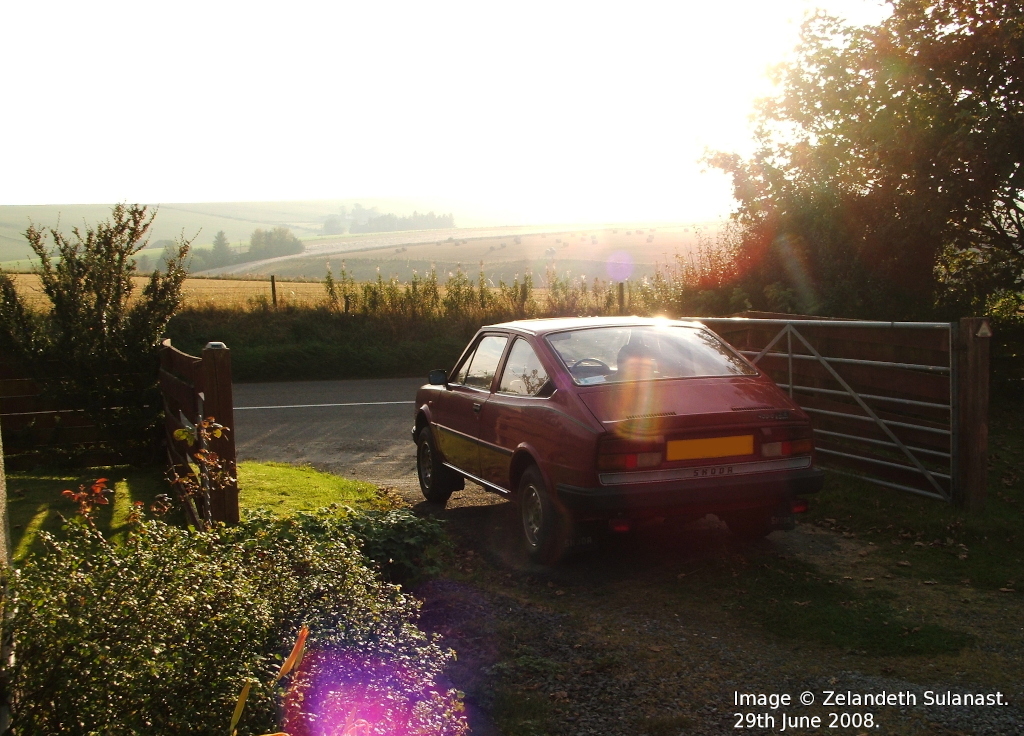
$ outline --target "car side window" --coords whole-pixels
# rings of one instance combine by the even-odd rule
[[[464,385],[485,390],[489,390],[508,339],[505,335],[487,335],[482,338],[472,358],[468,363],[469,368],[464,380]]]
[[[533,349],[525,339],[518,338],[513,345],[508,358],[500,381],[499,392],[516,395],[529,396],[535,396],[549,379],[546,372]]]

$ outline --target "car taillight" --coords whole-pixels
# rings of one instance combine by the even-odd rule
[[[597,461],[597,467],[599,471],[616,471],[654,468],[662,464],[664,456],[664,437],[658,436],[644,439],[628,439],[613,437],[603,439],[598,446]]]
[[[618,470],[628,470],[657,467],[662,463],[662,454],[658,452],[642,452],[638,453],[628,453],[600,454],[597,461],[598,469],[603,471]]]
[[[784,457],[792,455],[807,454],[811,453],[813,449],[813,440],[809,439],[800,439],[766,443],[762,443],[761,448],[761,453],[763,457]]]

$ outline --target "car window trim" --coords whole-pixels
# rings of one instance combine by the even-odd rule
[[[464,364],[467,370],[469,366],[467,361],[471,362],[482,336],[477,334],[460,356],[451,372],[449,380],[449,385],[460,386],[465,386],[465,384],[455,382],[454,379]]]

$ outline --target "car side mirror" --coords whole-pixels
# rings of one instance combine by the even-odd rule
[[[536,397],[547,398],[554,394],[556,388],[554,382],[549,378],[541,387],[535,395]]]
[[[441,369],[435,369],[430,371],[428,381],[430,385],[436,385],[448,387],[448,378],[445,370]]]

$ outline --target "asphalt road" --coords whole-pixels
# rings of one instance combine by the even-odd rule
[[[306,464],[338,474],[396,486],[416,485],[415,448],[410,438],[416,389],[425,382],[421,379],[366,380],[239,384],[233,386],[236,448],[240,460],[259,460]]]
[[[235,384],[233,389],[236,448],[239,460],[275,461],[309,465],[329,472],[394,488],[413,505],[422,502],[415,467],[415,446],[411,440],[416,389],[426,381],[418,378]],[[455,494],[449,506],[488,505],[501,502],[500,498],[468,482],[466,490]]]

